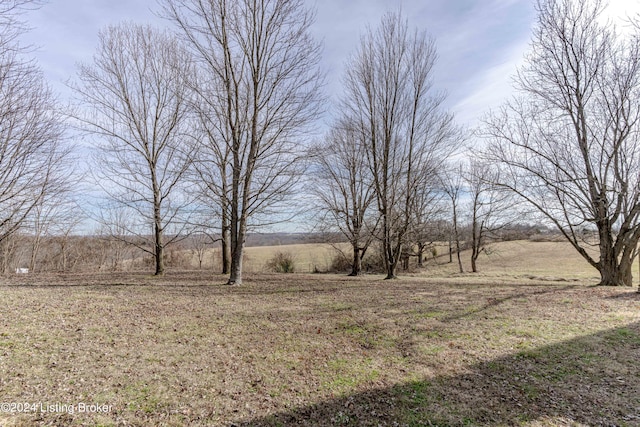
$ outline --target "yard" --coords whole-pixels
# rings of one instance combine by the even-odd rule
[[[519,274],[507,275],[499,264],[509,262],[511,249],[479,275],[446,273],[444,265],[435,273],[408,275],[390,282],[378,276],[349,277],[319,274],[249,274],[243,287],[223,287],[225,278],[204,272],[174,272],[161,279],[142,274],[55,276],[13,276],[0,284],[0,426],[56,425],[215,426],[343,425],[366,426],[472,425],[575,426],[609,425],[640,426],[640,295],[632,288],[594,288],[593,271],[562,274],[551,268],[527,275],[525,265],[512,267]],[[541,250],[555,262],[562,251]],[[546,264],[537,259],[530,268]]]

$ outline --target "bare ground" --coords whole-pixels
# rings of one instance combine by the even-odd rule
[[[241,287],[224,287],[224,277],[197,273],[173,273],[160,279],[140,274],[12,277],[0,286],[0,403],[15,403],[8,411],[0,412],[0,426],[44,425],[225,426],[353,425],[358,426],[481,425],[640,426],[640,295],[633,289],[596,288],[582,282],[477,280],[410,277],[388,282],[374,276],[352,278],[330,275],[251,275]],[[76,405],[82,403],[108,406],[107,413],[79,413]],[[43,406],[25,408],[24,402]]]

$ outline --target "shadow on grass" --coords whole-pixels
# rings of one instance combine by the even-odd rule
[[[634,324],[556,344],[525,351],[472,366],[463,374],[456,376],[442,376],[406,383],[383,389],[375,389],[338,397],[315,404],[259,418],[239,420],[231,424],[237,426],[329,426],[342,425],[365,426],[449,426],[472,425],[483,426],[506,425],[525,425],[529,422],[537,422],[543,425],[579,425],[640,426],[640,366],[637,362],[640,355],[640,323]]]
[[[614,300],[638,301],[640,301],[640,289],[636,290],[635,289],[628,292],[616,294],[609,297],[607,298]]]
[[[477,308],[448,316],[443,317],[440,321],[447,322],[451,322],[475,315],[496,307],[509,301],[552,293],[557,293],[574,289],[577,289],[585,286],[575,285],[569,285],[560,287],[545,285],[536,285],[542,289],[540,290],[525,292],[515,292],[503,297],[489,298],[485,304]],[[528,285],[527,289],[535,288],[536,286]]]

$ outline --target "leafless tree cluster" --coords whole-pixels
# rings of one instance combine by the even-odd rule
[[[53,95],[35,64],[26,57],[25,49],[20,45],[18,37],[25,29],[20,20],[20,13],[26,8],[37,6],[37,2],[14,0],[0,3],[0,243],[7,240],[5,248],[13,246],[10,241],[20,230],[36,225],[35,219],[42,216],[42,210],[51,208],[51,201],[68,189],[71,174],[68,162],[69,151],[64,141],[65,125]]]
[[[495,168],[489,163],[476,160],[471,160],[462,175],[466,188],[466,192],[469,198],[467,210],[469,216],[468,223],[468,235],[471,252],[471,267],[473,272],[478,272],[477,262],[480,255],[487,251],[488,245],[491,241],[500,240],[500,233],[520,218],[517,209],[517,205],[512,193],[497,184],[501,181],[500,170]]]
[[[301,138],[319,113],[321,76],[318,71],[320,48],[308,32],[314,16],[305,8],[302,0],[241,0],[234,2],[223,0],[164,0],[163,14],[177,25],[200,66],[193,86],[202,135],[195,163],[202,189],[215,203],[220,216],[223,239],[229,229],[230,267],[229,284],[240,284],[242,280],[242,255],[248,229],[253,223],[276,213],[278,207],[287,202],[301,173]]]
[[[344,173],[348,168],[342,166],[323,180],[333,184],[336,189],[329,187],[329,197],[324,197],[329,210],[340,214],[339,222],[353,224],[346,234],[354,243],[354,224],[359,224],[365,216],[361,209],[370,207],[361,202],[356,211],[355,192],[368,195],[363,200],[372,201],[377,211],[370,223],[378,223],[375,233],[381,243],[387,278],[394,278],[412,227],[430,208],[429,198],[434,191],[434,178],[442,161],[454,151],[462,135],[453,122],[453,117],[442,108],[444,96],[433,89],[432,75],[436,57],[434,41],[423,33],[411,32],[406,21],[398,14],[389,13],[384,16],[379,27],[367,31],[357,51],[347,65],[345,77],[345,90],[340,105],[339,123],[331,136],[331,146],[344,145],[337,153],[341,160],[358,159],[360,171]],[[336,140],[336,132],[344,132],[345,126],[349,133]],[[336,208],[347,199],[346,208],[339,212]],[[354,244],[354,264],[357,249]]]
[[[602,0],[537,0],[538,18],[526,63],[515,77],[518,95],[488,117],[481,131],[487,139],[486,151],[471,147],[472,159],[451,158],[466,137],[443,106],[445,95],[434,88],[433,71],[437,57],[433,38],[411,28],[400,13],[386,13],[377,27],[367,29],[345,68],[342,94],[334,107],[334,120],[320,144],[306,142],[323,107],[320,46],[309,33],[315,17],[302,0],[160,0],[161,13],[177,33],[129,23],[111,26],[102,30],[93,63],[81,65],[73,87],[78,101],[72,117],[96,149],[91,170],[105,197],[99,208],[87,210],[103,224],[94,253],[112,251],[99,259],[100,268],[119,268],[133,262],[135,247],[152,257],[156,274],[163,274],[166,260],[180,257],[166,248],[193,232],[184,248],[196,254],[202,268],[207,247],[220,242],[222,269],[231,284],[241,284],[244,244],[251,229],[288,219],[302,179],[308,177],[323,226],[338,233],[351,244],[352,276],[362,273],[363,258],[374,244],[379,247],[387,279],[396,277],[398,262],[414,257],[419,266],[435,241],[448,240],[462,273],[461,250],[471,248],[471,268],[476,272],[478,257],[514,218],[516,202],[523,202],[556,228],[599,273],[602,285],[628,285],[640,235],[640,23],[623,36],[601,17],[605,6]],[[45,255],[55,253],[57,269],[70,270],[81,256],[68,243],[91,246],[71,235],[84,217],[76,206],[69,150],[64,143],[65,125],[54,98],[37,67],[26,58],[18,38],[24,30],[19,13],[40,3],[27,0],[0,1],[0,268],[5,271],[18,260],[33,271],[46,264]]]
[[[311,154],[314,164],[312,171],[313,177],[311,187],[318,200],[321,228],[327,230],[337,229],[340,233],[339,240],[347,239],[352,249],[351,263],[352,267],[350,275],[356,276],[362,273],[362,262],[373,240],[379,221],[372,209],[375,197],[372,178],[367,165],[365,147],[365,143],[362,139],[363,134],[350,122],[339,122],[330,131],[324,144],[313,147]]]
[[[95,178],[114,206],[136,221],[127,221],[125,234],[120,233],[123,224],[104,221],[116,227],[112,237],[123,239],[154,255],[156,276],[164,273],[164,247],[179,235],[180,228],[185,222],[184,215],[189,201],[182,189],[184,177],[191,163],[189,145],[190,106],[188,84],[192,70],[192,58],[173,35],[147,27],[130,24],[109,27],[100,33],[100,41],[94,64],[80,66],[79,82],[73,86],[82,103],[82,110],[77,116],[80,125],[98,138],[98,149],[95,159]]]
[[[556,227],[581,255],[600,272],[602,285],[631,285],[631,267],[640,235],[640,144],[639,135],[640,103],[640,33],[637,29],[628,36],[622,37],[611,24],[603,21],[602,14],[605,4],[601,1],[541,0],[537,2],[538,18],[526,63],[517,76],[517,89],[520,94],[487,120],[486,134],[491,140],[488,156],[500,170],[500,184],[519,196]]]

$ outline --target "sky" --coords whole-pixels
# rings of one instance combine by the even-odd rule
[[[510,91],[510,78],[526,49],[534,16],[532,0],[376,0],[306,0],[308,7],[315,8],[317,15],[312,32],[324,45],[322,67],[327,74],[327,91],[331,100],[340,95],[344,63],[355,50],[368,25],[375,29],[385,11],[401,9],[411,26],[426,31],[435,38],[439,57],[434,78],[436,87],[448,94],[447,105],[457,116],[461,124],[472,124],[490,107],[498,105]],[[98,31],[108,25],[124,21],[169,25],[153,13],[159,9],[155,0],[51,0],[39,9],[28,13],[26,17],[32,30],[24,36],[24,41],[36,47],[34,54],[52,87],[64,98],[71,95],[64,82],[75,77],[78,63],[90,63],[96,48]]]
[[[534,0],[305,0],[308,7],[315,8],[317,17],[313,30],[314,34],[324,45],[322,68],[327,72],[327,91],[330,98],[335,100],[341,91],[341,79],[345,62],[355,50],[367,26],[376,27],[385,11],[401,9],[411,26],[427,32],[435,38],[439,57],[434,76],[435,87],[448,93],[446,107],[454,112],[460,125],[473,127],[489,109],[497,107],[512,93],[511,79],[527,50],[535,17]],[[156,16],[157,4],[155,0],[49,0],[44,6],[27,14],[26,18],[32,29],[23,39],[36,47],[34,54],[52,87],[64,98],[71,95],[64,83],[75,76],[78,63],[90,63],[96,48],[98,31],[108,25],[125,21],[167,26],[167,22]],[[610,0],[610,16],[624,16],[640,10],[640,0]]]
[[[330,100],[335,102],[341,93],[341,82],[345,61],[354,53],[367,26],[376,29],[384,12],[401,10],[411,26],[434,37],[439,58],[435,68],[434,81],[436,88],[448,94],[445,106],[455,114],[458,124],[472,129],[489,110],[497,107],[513,94],[512,78],[527,52],[535,19],[534,0],[304,0],[307,6],[316,10],[316,21],[312,29],[314,35],[324,46],[321,66],[327,76],[326,90]],[[43,6],[28,13],[23,17],[32,30],[22,36],[22,43],[33,46],[33,55],[43,71],[45,77],[62,102],[70,99],[71,91],[64,83],[75,78],[79,63],[91,63],[98,43],[98,32],[109,25],[126,21],[167,27],[171,25],[154,13],[159,9],[156,0],[46,0]],[[610,0],[609,17],[619,18],[640,12],[640,0]],[[320,132],[327,125],[330,118],[328,113],[320,124]],[[85,229],[91,230],[94,224],[90,223]]]

